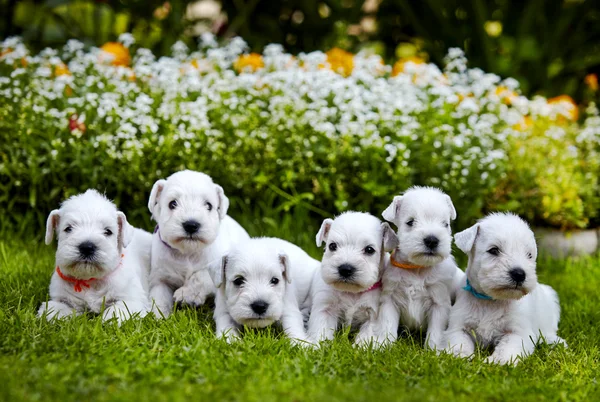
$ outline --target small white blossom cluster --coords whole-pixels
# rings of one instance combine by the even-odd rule
[[[256,64],[239,67],[249,46],[239,37],[220,47],[213,37],[204,35],[194,52],[181,42],[174,44],[171,57],[156,58],[148,49],[136,49],[131,66],[117,66],[101,62],[100,49],[85,51],[82,43],[71,39],[61,51],[48,49],[31,56],[19,38],[9,38],[0,44],[0,118],[14,119],[16,137],[40,130],[50,135],[51,158],[68,158],[89,147],[115,163],[151,169],[155,175],[180,166],[194,166],[230,174],[235,186],[275,184],[290,189],[302,182],[307,192],[321,193],[343,208],[358,187],[377,195],[401,190],[412,184],[429,184],[443,187],[456,197],[467,197],[474,188],[492,188],[508,162],[505,144],[510,136],[527,135],[529,122],[539,119],[567,120],[567,124],[551,126],[546,135],[555,137],[577,125],[569,122],[572,105],[559,102],[553,105],[540,96],[532,100],[518,94],[518,82],[468,67],[463,51],[450,48],[444,71],[432,64],[407,63],[398,75],[377,56],[362,54],[352,56],[352,71],[345,76],[331,70],[326,52],[315,52],[293,56],[284,52],[281,45],[268,45]],[[581,144],[600,143],[600,119],[596,111],[585,121],[580,136]],[[133,36],[124,33],[119,39],[126,49],[134,46]]]

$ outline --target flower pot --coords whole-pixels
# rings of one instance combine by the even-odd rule
[[[575,230],[569,231],[564,231],[556,229],[542,228],[537,228],[534,230],[539,250],[554,257],[559,257],[589,255],[595,253],[600,249],[600,229]]]

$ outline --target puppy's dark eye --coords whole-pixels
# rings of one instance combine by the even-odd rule
[[[372,255],[374,254],[376,250],[371,246],[366,246],[364,250],[364,253],[368,255]]]
[[[208,210],[208,211],[212,211],[213,207],[213,206],[210,202],[206,202],[206,204],[205,204]]]
[[[414,224],[414,219],[411,219],[407,221],[406,224],[408,226],[412,227]]]
[[[276,285],[280,282],[278,278],[274,277],[273,277],[270,282],[272,285]]]
[[[106,228],[104,232],[104,235],[108,237],[112,235],[114,233],[108,228]]]
[[[337,249],[337,244],[333,242],[331,243],[330,243],[328,247],[331,252],[335,252]]]
[[[176,200],[171,200],[173,201],[169,202],[168,207],[169,205],[169,209],[174,210],[177,206],[178,205]]]
[[[488,253],[492,255],[497,256],[500,254],[500,249],[497,247],[495,246],[487,250]]]
[[[72,231],[72,226],[68,225],[70,226],[67,226],[64,230],[64,232],[69,233],[73,232]]]
[[[532,253],[528,253],[527,256],[529,259],[533,259],[533,254]]]
[[[233,282],[234,285],[238,287],[242,286],[245,282],[245,278],[240,276],[241,277],[237,277]]]
[[[449,227],[449,223],[448,222],[444,222],[444,227],[448,228]]]

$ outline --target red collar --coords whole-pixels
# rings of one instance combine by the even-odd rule
[[[72,283],[74,291],[78,293],[83,291],[83,287],[90,288],[90,283],[98,280],[98,278],[80,279],[65,275],[61,271],[59,266],[56,267],[56,272],[61,279],[68,282]],[[119,268],[122,264],[122,259],[124,256],[124,254],[121,254],[121,259],[117,267],[115,270]],[[99,278],[104,279],[105,278]]]

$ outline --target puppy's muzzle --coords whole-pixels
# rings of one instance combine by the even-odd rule
[[[338,272],[341,278],[345,279],[349,279],[354,275],[356,271],[355,267],[349,264],[343,264],[338,267]]]
[[[254,313],[255,313],[260,316],[261,316],[266,313],[269,307],[269,303],[263,300],[257,300],[250,304],[250,306]]]
[[[192,235],[196,234],[201,227],[201,224],[195,220],[188,220],[184,222],[183,221],[182,226],[184,230],[188,235]]]
[[[92,242],[90,241],[86,241],[81,243],[78,245],[78,250],[81,258],[84,259],[91,259],[94,257],[97,250],[97,246]]]
[[[426,246],[428,250],[432,251],[432,252],[436,250],[438,246],[440,241],[437,237],[432,235],[427,235],[423,240],[424,245]]]
[[[509,275],[511,279],[512,282],[519,286],[523,284],[526,278],[526,274],[524,270],[522,268],[518,267],[514,267],[509,271]]]

